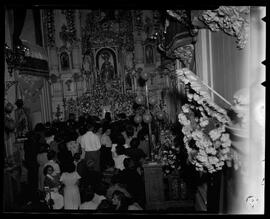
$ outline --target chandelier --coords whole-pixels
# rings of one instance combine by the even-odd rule
[[[23,45],[19,46],[17,46],[12,50],[5,42],[5,47],[4,49],[6,62],[8,67],[8,71],[11,78],[13,75],[13,71],[20,68],[25,62],[25,57],[28,56],[29,56],[29,48]]]

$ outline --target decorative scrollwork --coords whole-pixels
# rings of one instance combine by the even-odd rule
[[[236,37],[237,39],[236,43],[238,48],[243,49],[245,46],[247,42],[248,35],[249,29],[249,23],[250,7],[248,6],[237,6],[239,7],[231,6],[222,6],[215,10],[207,10],[203,12],[201,16],[197,18],[202,21],[209,27],[211,31],[217,31],[221,30],[228,34],[229,35]]]
[[[174,50],[174,54],[176,57],[176,58],[180,59],[180,60],[185,66],[185,67],[189,66],[192,60],[193,55],[194,51],[194,45],[192,44],[188,44],[190,45],[181,46],[183,47],[178,47],[178,48]]]
[[[45,14],[47,30],[47,39],[48,47],[54,47],[55,45],[55,30],[54,17],[54,13],[52,9],[48,9],[50,10],[45,10]]]

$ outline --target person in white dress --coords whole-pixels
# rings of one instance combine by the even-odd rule
[[[47,155],[49,147],[49,145],[47,144],[41,144],[40,146],[40,150],[37,156],[37,161],[39,165],[38,174],[38,189],[42,191],[44,188],[43,189],[44,179],[45,177],[43,173],[44,166],[48,161]]]
[[[81,203],[81,201],[80,194],[78,185],[80,177],[78,173],[75,170],[75,165],[72,163],[67,167],[66,172],[65,172],[61,175],[60,180],[64,185],[64,209],[73,210],[78,210]]]

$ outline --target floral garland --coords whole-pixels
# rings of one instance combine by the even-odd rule
[[[176,147],[174,143],[174,138],[175,138],[172,134],[168,129],[165,130],[161,130],[160,137],[160,146],[159,153],[155,155],[155,159],[160,161],[161,163],[164,175],[168,175],[173,172],[173,171],[181,169],[179,155],[180,157],[180,151],[179,147]]]
[[[183,105],[179,117],[179,121],[183,126],[182,131],[185,136],[184,141],[185,146],[189,155],[189,159],[195,166],[197,171],[207,172],[212,173],[222,169],[225,163],[226,162],[231,160],[230,153],[231,141],[229,135],[226,131],[225,127],[230,121],[225,110],[213,103],[204,88],[199,82],[194,74],[188,69],[185,68],[177,71],[178,78],[189,88],[187,95],[188,103]]]

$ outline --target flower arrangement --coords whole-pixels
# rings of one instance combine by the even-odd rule
[[[185,136],[183,140],[186,148],[189,155],[189,159],[195,166],[198,171],[213,173],[219,170],[221,170],[225,163],[226,162],[231,160],[230,153],[231,142],[230,137],[225,128],[230,121],[225,110],[219,107],[219,106],[212,102],[208,94],[204,88],[199,82],[194,74],[188,69],[184,68],[177,72],[178,78],[188,87],[187,96],[187,103],[182,106],[181,111],[178,117],[180,122],[183,126],[182,131]]]
[[[179,147],[176,147],[174,141],[175,135],[174,137],[169,129],[162,129],[160,135],[160,144],[159,153],[155,155],[155,159],[160,161],[162,165],[163,169],[163,172],[165,176],[171,174],[173,171],[178,170],[181,168],[180,165],[180,161],[179,157],[180,155],[180,151]]]
[[[133,110],[134,94],[132,93],[127,93],[125,94],[121,93],[120,83],[112,82],[111,84],[107,84],[99,83],[95,84],[91,93],[86,93],[79,97],[78,103],[79,111],[80,113],[89,114],[101,117],[102,115],[102,110],[103,106],[111,105],[111,112],[115,115],[120,113],[124,113],[128,116],[132,114]]]

